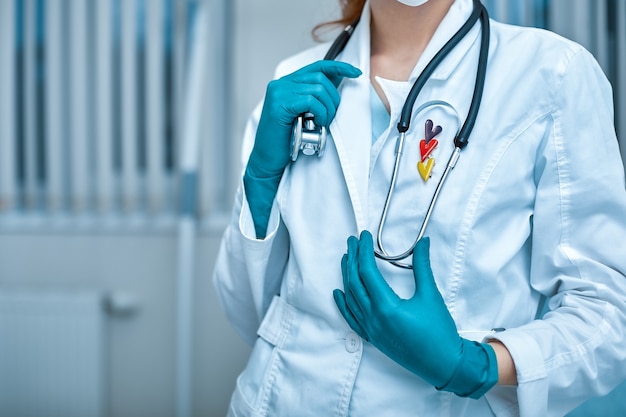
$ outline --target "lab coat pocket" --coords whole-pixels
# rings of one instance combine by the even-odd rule
[[[269,415],[269,403],[275,395],[275,381],[280,370],[279,350],[284,343],[291,326],[295,310],[288,304],[283,301],[280,297],[276,296],[272,301],[258,331],[259,336],[256,341],[247,365],[237,381],[237,388],[232,400],[230,414],[234,417],[259,417]]]
[[[268,397],[271,386],[272,375],[276,360],[277,355],[275,347],[260,336],[255,343],[254,347],[246,367],[237,380],[237,386],[231,402],[231,409],[229,413],[229,417],[260,417],[266,415],[265,410],[267,401],[263,399]]]

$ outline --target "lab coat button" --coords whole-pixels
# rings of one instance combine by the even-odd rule
[[[346,336],[345,343],[345,347],[347,351],[347,352],[352,353],[357,352],[360,348],[361,342],[360,338],[356,333],[352,332],[351,332]]]

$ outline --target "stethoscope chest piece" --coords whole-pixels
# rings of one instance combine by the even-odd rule
[[[314,124],[314,116],[310,113],[304,113],[295,120],[292,133],[291,150],[291,160],[295,162],[300,152],[307,156],[316,155],[320,158],[323,154],[325,148],[327,133],[326,127]]]

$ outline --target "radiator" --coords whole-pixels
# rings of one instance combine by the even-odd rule
[[[106,382],[104,366],[106,339],[102,297],[96,292],[46,292],[39,290],[0,289],[0,416],[23,417],[105,417]]]

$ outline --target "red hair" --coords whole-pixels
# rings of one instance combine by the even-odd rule
[[[342,13],[342,17],[339,19],[327,22],[320,23],[313,28],[312,33],[315,40],[320,41],[320,31],[323,29],[339,26],[344,27],[354,22],[361,14],[366,0],[339,0]]]

